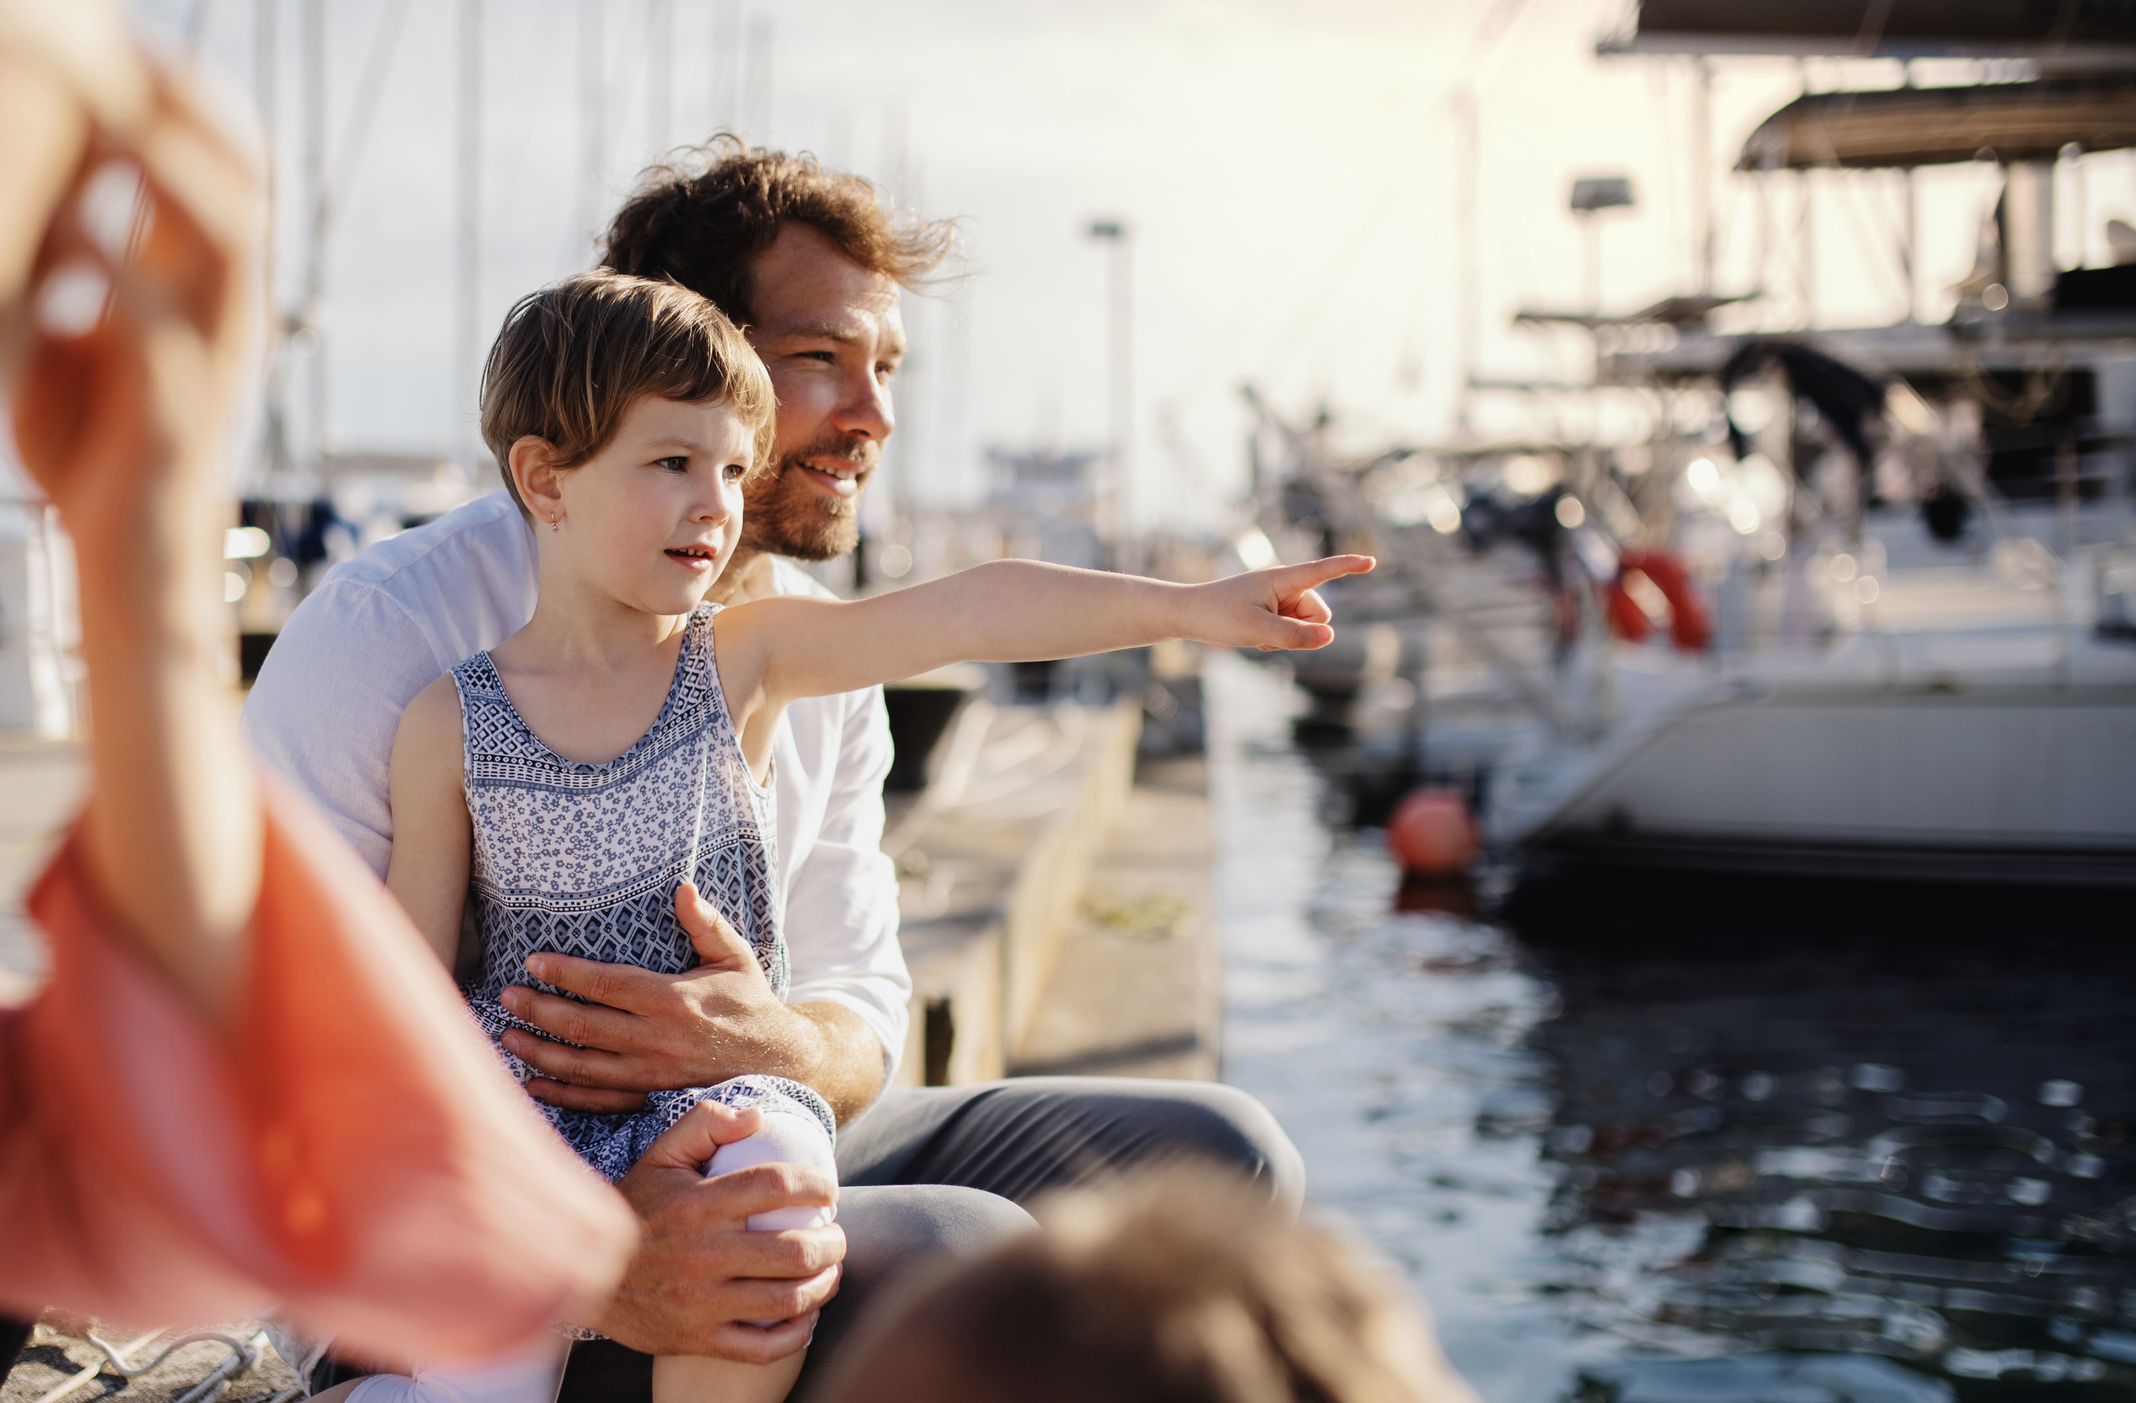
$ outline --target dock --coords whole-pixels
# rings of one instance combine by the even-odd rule
[[[900,869],[902,940],[915,985],[910,1033],[898,1080],[906,1085],[960,1085],[1017,1075],[1114,1075],[1215,1079],[1221,983],[1209,877],[1214,854],[1204,762],[1198,755],[1138,762],[1141,705],[1133,700],[1107,708],[995,706],[974,700],[943,743],[934,783],[893,817],[886,843]]]

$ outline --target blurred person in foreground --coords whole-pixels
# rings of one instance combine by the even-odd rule
[[[1021,1202],[1084,1177],[1188,1153],[1229,1163],[1294,1211],[1303,1194],[1302,1161],[1271,1115],[1247,1094],[1218,1084],[1083,1077],[1026,1078],[958,1088],[893,1086],[906,1041],[911,985],[898,942],[897,875],[880,846],[891,737],[879,687],[793,702],[772,741],[778,885],[791,978],[782,1000],[745,941],[708,902],[683,901],[676,917],[702,963],[677,975],[587,958],[591,945],[529,956],[526,981],[501,991],[502,1007],[547,1037],[514,1028],[503,1043],[535,1072],[527,1090],[550,1105],[578,1112],[633,1113],[655,1092],[716,1084],[745,1072],[790,1078],[820,1093],[838,1118],[838,1222],[818,1229],[833,1245],[778,1272],[744,1253],[746,1207],[729,1179],[694,1180],[665,1164],[617,1181],[645,1223],[644,1241],[612,1303],[574,1353],[561,1392],[566,1403],[649,1398],[654,1356],[683,1354],[768,1364],[810,1346],[803,1396],[872,1292],[933,1253],[971,1254],[1030,1225]],[[951,251],[950,227],[901,217],[866,179],[724,137],[647,177],[612,220],[601,261],[619,273],[674,282],[706,298],[741,329],[767,369],[778,402],[768,469],[744,488],[741,544],[707,599],[724,607],[775,596],[831,594],[795,562],[833,560],[855,549],[859,504],[895,428],[893,383],[907,350],[900,295],[927,282]],[[500,644],[533,616],[537,582],[535,536],[509,494],[498,489],[335,567],[289,618],[245,705],[245,730],[265,761],[314,798],[381,874],[394,842],[388,771],[396,727],[410,700],[464,659]],[[348,1375],[329,1357],[313,1375],[321,1387]]]
[[[824,1403],[1220,1403],[1476,1403],[1475,1395],[1447,1365],[1423,1316],[1389,1269],[1346,1240],[1293,1218],[1233,1175],[1200,1166],[1173,1165],[1111,1185],[1066,1191],[1039,1204],[1043,1228],[966,1264],[935,1268],[886,1302],[863,1324],[819,1394]]]
[[[247,1316],[272,1305],[378,1359],[471,1360],[551,1338],[549,1326],[605,1301],[634,1239],[632,1217],[525,1106],[396,903],[303,802],[261,778],[240,744],[229,686],[220,547],[229,509],[218,490],[229,404],[248,360],[260,188],[251,170],[178,82],[141,61],[105,4],[0,0],[0,373],[20,455],[75,544],[90,719],[88,792],[81,813],[28,900],[53,954],[50,981],[26,1007],[0,1010],[0,1314],[10,1318],[1,1370],[44,1307],[143,1325]]]

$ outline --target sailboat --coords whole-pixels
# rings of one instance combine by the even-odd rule
[[[1759,179],[1816,168],[1896,169],[1993,158],[2003,189],[1949,322],[1753,336],[1715,332],[1712,287],[1623,316],[1534,311],[1530,320],[1577,323],[1595,338],[1595,389],[1637,390],[1653,408],[1650,437],[1628,447],[1551,441],[1394,448],[1363,461],[1339,461],[1264,410],[1287,456],[1258,503],[1266,532],[1316,531],[1384,552],[1400,574],[1358,591],[1355,656],[1313,660],[1299,674],[1320,708],[1366,730],[1366,755],[1467,784],[1496,850],[1521,861],[1910,879],[2136,885],[2136,513],[2136,242],[2116,267],[2057,269],[2053,164],[2063,153],[2136,147],[2136,46],[2128,35],[2034,26],[2021,6],[1867,6],[1890,22],[1877,34],[1848,5],[1798,6],[1780,17],[1683,0],[1644,6],[1634,31],[1604,47],[1626,53],[2030,54],[2038,75],[2022,82],[1803,95],[1752,131],[1736,168]],[[1375,696],[1395,696],[1394,721],[1370,716]]]

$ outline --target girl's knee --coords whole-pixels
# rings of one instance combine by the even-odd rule
[[[721,1146],[706,1165],[706,1176],[712,1177],[770,1163],[792,1163],[815,1169],[835,1179],[837,1172],[830,1138],[812,1116],[779,1110],[767,1110],[762,1114],[760,1131],[744,1139]],[[835,1220],[835,1206],[803,1206],[778,1209],[750,1216],[747,1224],[751,1230],[770,1231],[821,1226]]]

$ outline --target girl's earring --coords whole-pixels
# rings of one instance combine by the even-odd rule
[[[550,520],[552,533],[560,533],[561,525],[561,517]]]

